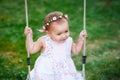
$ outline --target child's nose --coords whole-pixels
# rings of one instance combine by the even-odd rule
[[[62,37],[65,38],[66,38],[66,34],[63,34]]]

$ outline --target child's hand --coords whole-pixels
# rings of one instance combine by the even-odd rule
[[[33,35],[32,34],[32,29],[29,27],[25,27],[24,32],[25,36],[27,36],[29,34]]]
[[[79,37],[82,41],[83,40],[87,37],[87,33],[86,30],[82,30],[79,35]]]

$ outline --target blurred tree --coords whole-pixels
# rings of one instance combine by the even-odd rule
[[[111,0],[106,0],[104,5],[103,8],[104,11],[107,10],[108,7],[111,2]]]

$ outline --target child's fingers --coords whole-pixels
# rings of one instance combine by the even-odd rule
[[[79,37],[83,39],[84,41],[84,37],[85,39],[87,37],[87,33],[86,30],[82,30],[80,33]]]
[[[32,29],[29,27],[25,27],[24,34],[27,36],[30,32],[32,35]]]
[[[85,33],[84,31],[83,36],[86,38],[88,36],[86,31]]]

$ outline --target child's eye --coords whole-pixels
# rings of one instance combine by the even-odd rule
[[[65,31],[65,33],[69,32],[67,31],[69,30]]]
[[[62,35],[60,33],[56,35]]]

